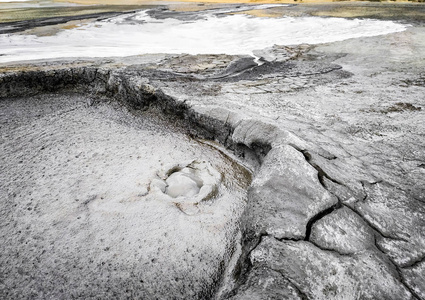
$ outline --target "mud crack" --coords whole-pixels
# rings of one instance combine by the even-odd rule
[[[390,264],[395,270],[396,271],[399,278],[398,278],[401,284],[410,292],[412,296],[419,300],[421,297],[415,292],[413,288],[411,288],[407,282],[406,282],[400,269],[398,266],[391,257],[390,257],[381,249],[376,240],[376,236],[374,242],[376,249],[382,253],[388,260]]]
[[[310,237],[313,225],[320,220],[326,216],[330,214],[334,211],[343,207],[340,201],[339,200],[336,204],[320,212],[311,218],[310,219],[307,224],[306,227],[306,231],[304,240],[307,241],[311,242],[310,239]]]

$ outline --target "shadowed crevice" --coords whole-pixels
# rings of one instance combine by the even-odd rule
[[[310,239],[312,228],[316,222],[317,222],[326,216],[330,214],[336,210],[342,208],[342,204],[338,201],[336,204],[320,212],[311,218],[310,219],[307,224],[306,227],[306,232],[304,240],[306,241],[310,241]]]

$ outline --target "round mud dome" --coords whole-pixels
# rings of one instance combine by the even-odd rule
[[[163,180],[154,180],[151,185],[151,190],[155,192],[159,190],[170,197],[173,202],[180,203],[188,203],[197,204],[202,201],[212,199],[217,193],[223,177],[217,170],[213,168],[211,164],[205,161],[199,161],[195,160],[189,163],[176,165],[165,171],[165,175],[162,175]]]

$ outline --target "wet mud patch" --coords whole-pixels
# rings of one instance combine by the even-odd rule
[[[415,78],[411,78],[407,79],[401,81],[400,86],[405,87],[415,86],[424,87],[425,85],[425,73],[423,73],[421,74]]]
[[[402,102],[398,102],[387,109],[384,113],[398,112],[409,111],[420,111],[421,109],[421,107],[413,105],[414,104]]]

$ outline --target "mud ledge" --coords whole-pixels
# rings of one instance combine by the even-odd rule
[[[176,118],[184,122],[190,135],[199,138],[217,141],[243,158],[251,159],[254,166],[258,166],[271,147],[271,140],[263,141],[259,137],[246,144],[242,141],[232,139],[232,135],[237,127],[239,131],[242,124],[238,121],[243,117],[222,108],[218,111],[199,111],[196,107],[192,107],[184,101],[180,101],[167,95],[160,89],[150,84],[149,79],[129,74],[124,71],[93,67],[78,67],[45,71],[15,72],[0,74],[0,98],[26,97],[46,92],[71,91],[86,94],[100,101],[107,99],[117,101],[136,110],[145,110],[151,108],[157,108],[168,116]],[[220,116],[226,116],[223,120]]]
[[[195,138],[216,141],[235,153],[239,157],[246,161],[248,166],[254,169],[259,168],[263,159],[271,149],[271,141],[254,138],[247,143],[239,138],[232,137],[235,130],[246,131],[247,123],[238,121],[241,117],[232,112],[221,109],[217,111],[199,111],[196,107],[192,107],[183,101],[170,97],[157,88],[148,83],[149,79],[128,74],[124,71],[93,67],[77,67],[44,71],[28,71],[12,72],[0,74],[0,99],[7,98],[28,97],[45,93],[67,92],[85,94],[95,101],[116,101],[134,110],[158,110],[173,122],[178,124],[180,128],[184,128],[190,136]],[[217,282],[217,286],[211,291],[205,291],[203,295],[214,295],[219,288],[220,282]],[[224,274],[226,270],[222,269],[220,273]]]

